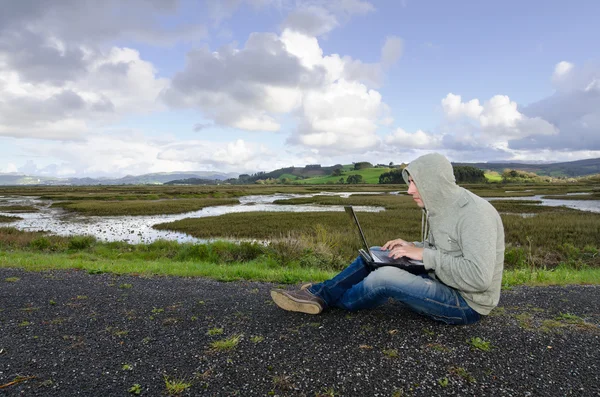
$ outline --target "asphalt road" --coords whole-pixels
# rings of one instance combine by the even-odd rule
[[[27,272],[14,269],[0,269],[0,395],[66,396],[164,396],[181,389],[182,396],[451,396],[600,396],[600,286],[522,287],[503,292],[499,309],[479,323],[471,326],[446,326],[409,312],[395,301],[375,310],[350,313],[334,309],[317,316],[282,311],[271,302],[269,292],[274,284],[251,282],[225,283],[199,278],[117,276],[108,274],[90,275],[82,271]]]

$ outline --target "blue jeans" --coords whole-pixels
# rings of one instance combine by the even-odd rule
[[[337,307],[352,311],[377,307],[387,302],[389,298],[402,302],[412,310],[435,320],[450,324],[470,324],[476,322],[480,319],[480,314],[471,308],[457,291],[426,274],[416,275],[395,267],[387,266],[371,270],[360,256],[340,273],[333,278],[322,283],[315,284],[309,288],[310,292],[323,299],[328,306]]]

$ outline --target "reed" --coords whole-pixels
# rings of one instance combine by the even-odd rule
[[[10,223],[19,220],[23,219],[22,218],[17,216],[12,216],[0,215],[0,223]]]
[[[239,200],[231,198],[206,198],[202,199],[179,199],[157,200],[98,201],[93,200],[77,201],[65,201],[52,204],[53,207],[57,207],[91,216],[109,216],[132,215],[150,215],[173,214],[195,211],[211,206],[239,204]]]

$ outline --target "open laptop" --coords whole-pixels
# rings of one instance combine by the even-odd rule
[[[388,252],[380,249],[371,249],[371,247],[367,242],[361,226],[355,213],[352,206],[345,206],[344,208],[346,212],[353,220],[358,230],[363,247],[363,249],[359,249],[360,255],[372,266],[376,268],[383,266],[392,266],[400,268],[415,274],[425,273],[426,271],[422,261],[413,260],[406,257],[402,257],[395,259],[388,256]]]

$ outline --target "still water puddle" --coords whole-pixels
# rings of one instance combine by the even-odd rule
[[[92,235],[102,241],[124,241],[130,243],[149,243],[159,239],[174,240],[181,242],[206,242],[206,239],[199,239],[180,232],[153,229],[153,225],[189,218],[195,218],[224,215],[230,213],[255,212],[259,211],[282,212],[339,212],[344,211],[343,206],[297,205],[273,204],[274,200],[308,197],[319,195],[339,196],[345,198],[358,193],[348,192],[339,193],[323,192],[312,194],[282,194],[245,196],[240,198],[240,204],[209,207],[196,211],[186,213],[169,215],[133,216],[93,216],[81,215],[58,208],[51,208],[51,201],[28,197],[0,197],[0,214],[18,216],[24,219],[6,225],[22,230],[31,231],[47,231],[54,234],[66,236],[73,235]],[[37,207],[40,212],[13,214],[2,212],[2,205],[24,205]],[[355,210],[361,212],[376,212],[383,211],[384,207],[354,206]],[[358,194],[383,194],[380,192],[366,192]]]

